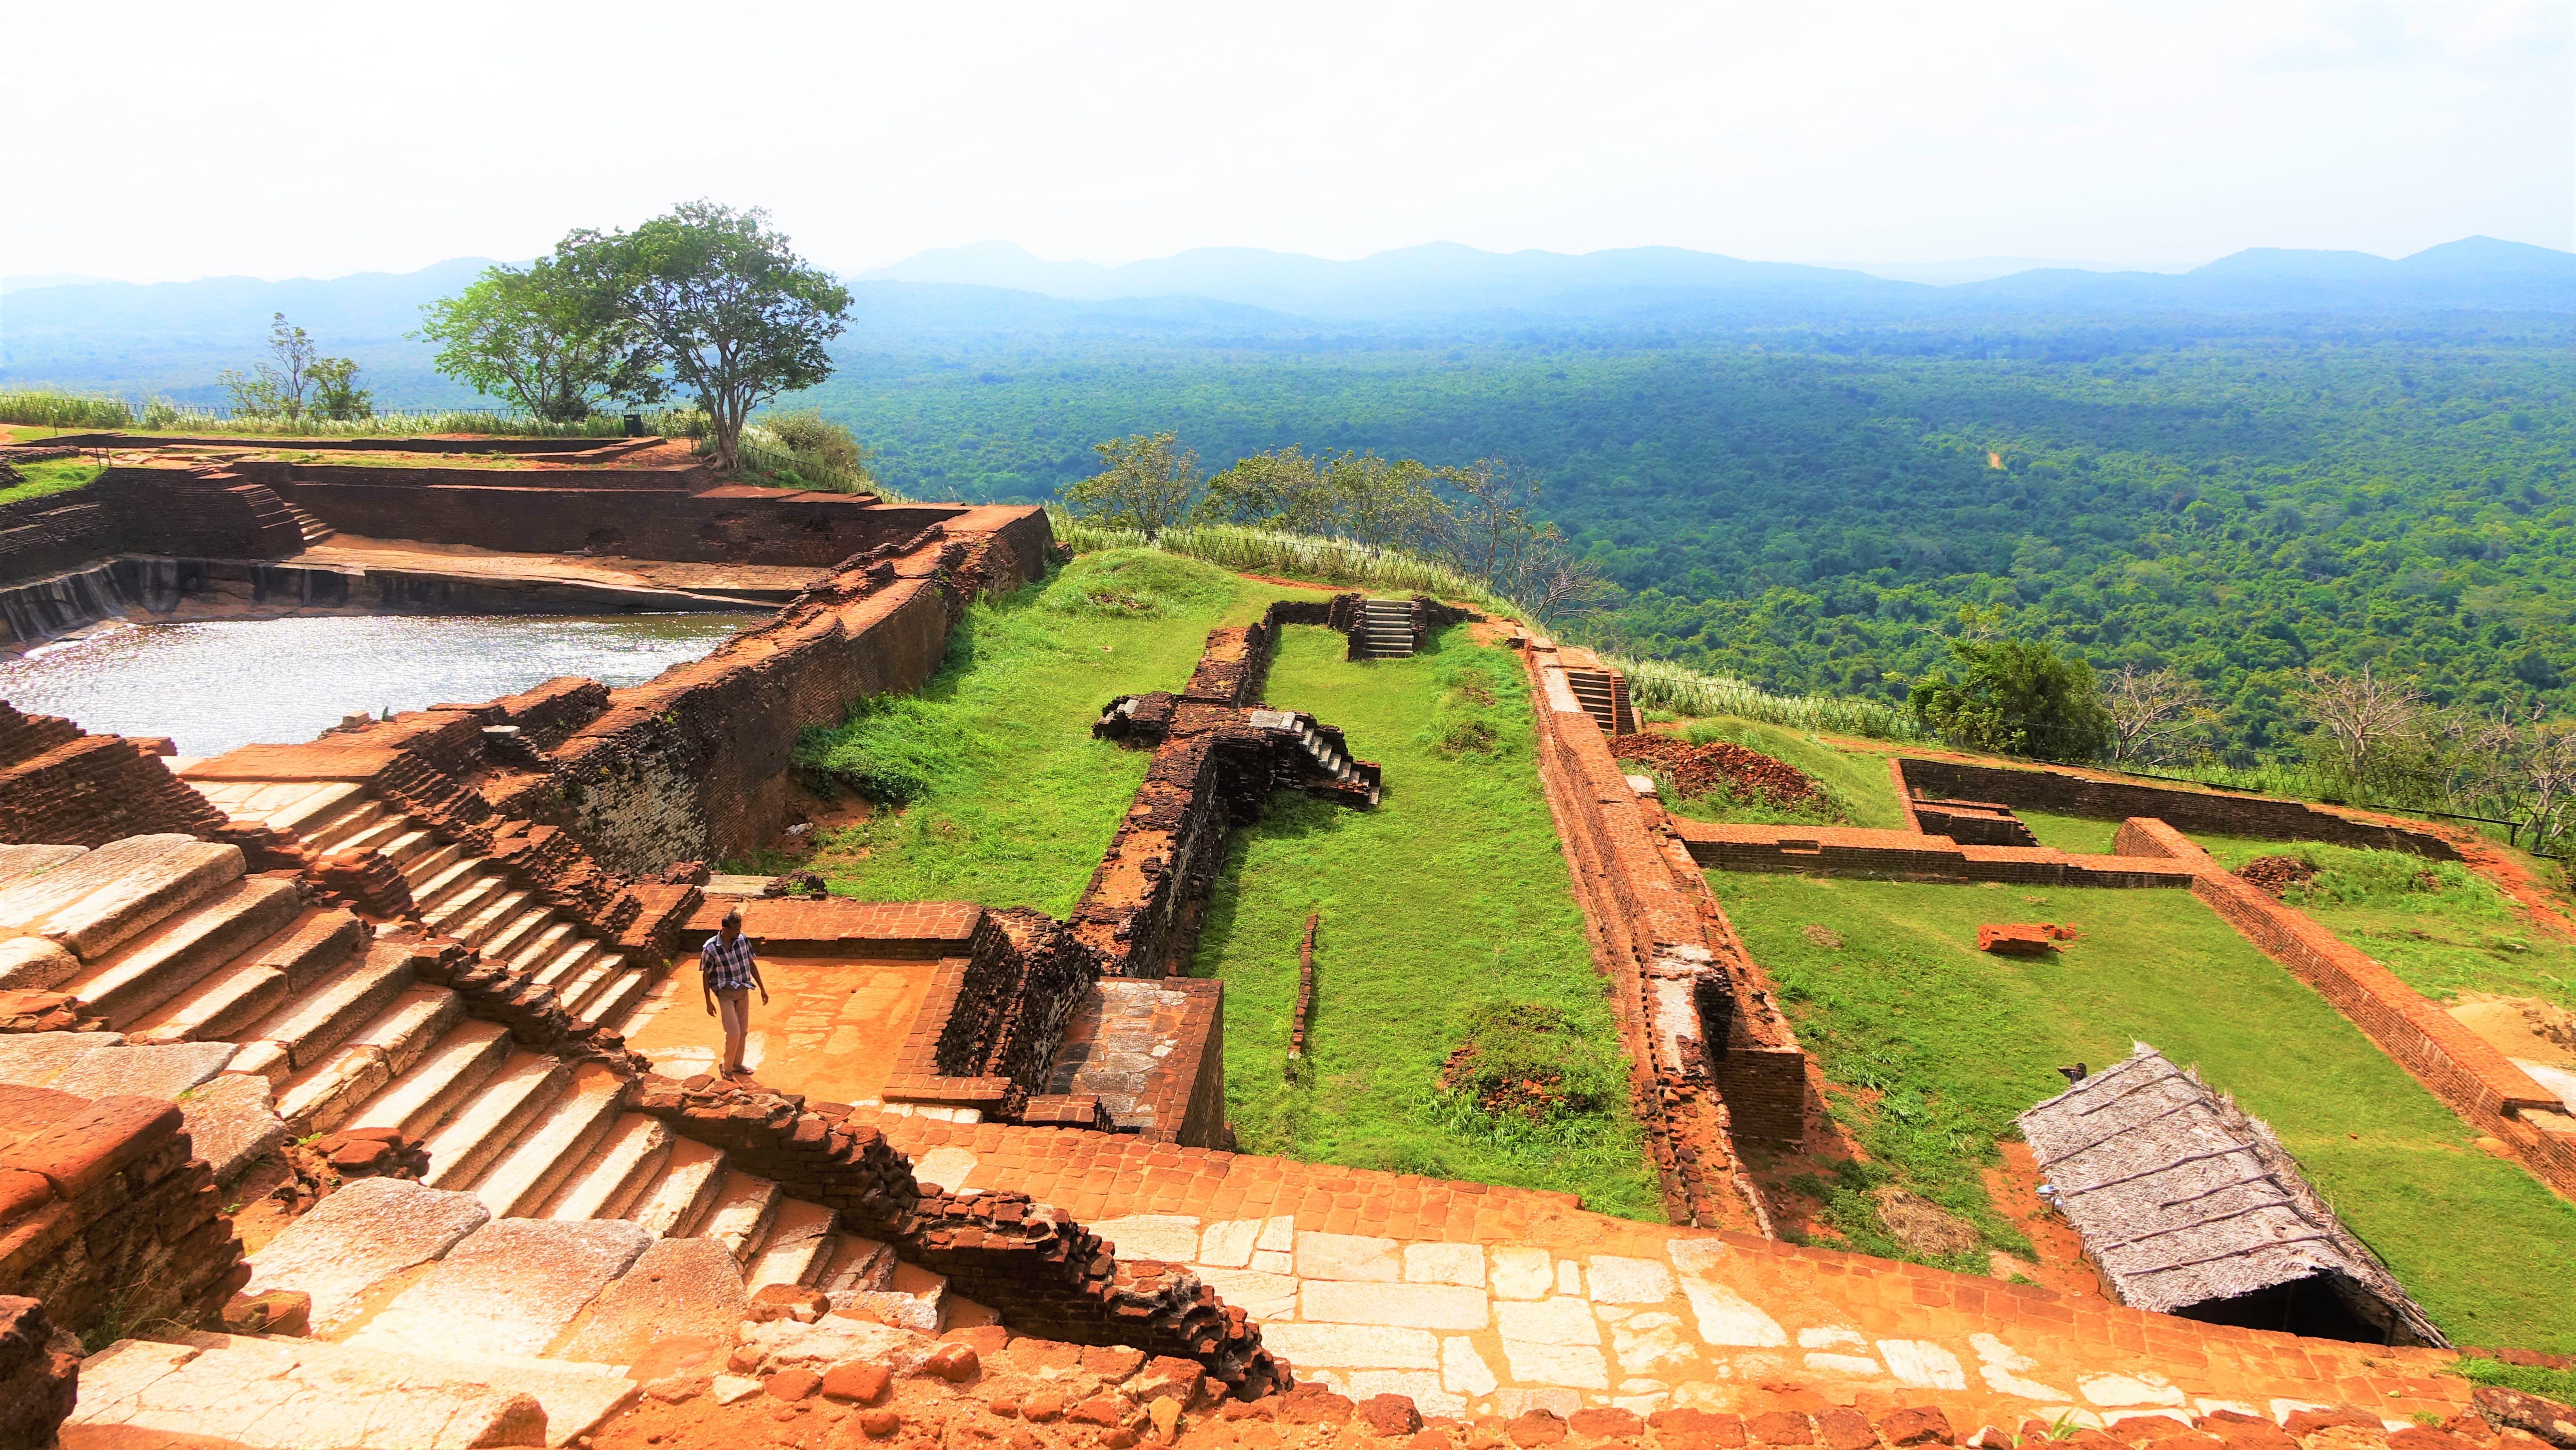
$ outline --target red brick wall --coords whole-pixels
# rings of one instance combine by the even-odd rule
[[[2401,850],[2436,859],[2459,859],[2455,847],[2435,833],[2348,818],[2292,801],[2101,780],[2064,771],[1994,767],[1904,757],[1900,762],[1900,794],[1988,801],[2098,819],[2154,818],[2184,830],[2272,840],[2310,840],[2355,847]]]
[[[40,843],[97,846],[130,835],[173,832],[211,836],[225,825],[225,817],[201,796],[171,775],[161,759],[119,736],[85,734],[70,722],[53,717],[25,715],[0,702],[0,844]]]
[[[2245,938],[2327,999],[2380,1048],[2462,1118],[2508,1143],[2534,1172],[2563,1193],[2576,1195],[2576,1125],[2555,1098],[2474,1033],[2377,963],[2295,909],[2221,868],[2205,851],[2164,821],[2137,817],[2124,822],[2114,843],[2127,854],[2170,856],[2195,868],[2194,893]]]
[[[0,1084],[0,1293],[42,1299],[55,1323],[82,1333],[109,1322],[136,1327],[168,1319],[193,1327],[214,1315],[250,1275],[207,1164],[195,1158],[177,1103],[142,1097],[83,1098],[50,1089]]]

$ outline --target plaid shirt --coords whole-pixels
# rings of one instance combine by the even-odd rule
[[[747,934],[737,934],[730,945],[719,933],[709,937],[702,950],[701,966],[705,987],[711,991],[747,990],[753,987],[754,947]]]

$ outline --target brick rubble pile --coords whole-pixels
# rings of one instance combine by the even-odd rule
[[[1673,737],[1649,734],[1616,736],[1609,745],[1617,758],[1648,763],[1665,775],[1682,798],[1691,799],[1719,790],[1760,795],[1777,807],[1793,807],[1821,800],[1821,793],[1811,778],[1770,756],[1724,741],[1694,746]]]

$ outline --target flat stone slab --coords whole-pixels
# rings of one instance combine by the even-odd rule
[[[196,1155],[209,1165],[218,1184],[228,1184],[239,1178],[255,1160],[283,1145],[290,1135],[287,1126],[274,1110],[273,1089],[265,1078],[249,1074],[223,1073],[212,1078],[179,1099],[184,1123]]]
[[[630,1222],[502,1219],[487,1223],[460,1242],[423,1281],[406,1290],[347,1341],[353,1345],[393,1352],[537,1355],[562,1334],[611,1281],[623,1275],[653,1241],[648,1231]]]
[[[397,1274],[438,1258],[489,1221],[489,1210],[471,1193],[445,1192],[394,1179],[365,1179],[350,1183],[323,1200],[249,1258],[254,1273],[247,1292],[286,1288],[312,1295],[312,1327],[325,1333],[358,1312],[369,1289]],[[464,1348],[471,1340],[447,1347]]]
[[[176,1444],[228,1443],[260,1450],[464,1450],[485,1444],[566,1444],[636,1398],[637,1387],[609,1366],[557,1362],[497,1362],[431,1355],[392,1356],[324,1342],[188,1333],[177,1344],[122,1340],[84,1362],[81,1398],[69,1424],[171,1434]]]
[[[82,1056],[66,1064],[47,1086],[89,1098],[122,1095],[175,1099],[219,1076],[235,1051],[231,1044],[217,1042],[191,1043],[156,1046],[126,1045]]]
[[[630,1377],[642,1383],[669,1375],[702,1373],[721,1368],[742,1321],[748,1316],[749,1298],[739,1265],[723,1244],[707,1237],[657,1240],[595,1300],[562,1352],[566,1359],[627,1365]]]

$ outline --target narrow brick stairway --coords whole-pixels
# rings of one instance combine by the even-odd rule
[[[1637,733],[1637,724],[1629,700],[1624,676],[1614,670],[1569,668],[1564,671],[1567,684],[1584,710],[1607,735],[1614,736]]]
[[[240,848],[177,834],[125,838],[98,848],[0,845],[0,990],[64,992],[108,1030],[0,1035],[0,1084],[177,1097],[184,1113],[248,1095],[267,1132],[228,1151],[193,1115],[189,1131],[223,1180],[284,1139],[363,1127],[393,1128],[426,1142],[430,1168],[421,1182],[363,1181],[340,1190],[254,1255],[254,1288],[314,1292],[318,1339],[429,1360],[414,1379],[446,1372],[442,1356],[502,1354],[549,1412],[548,1443],[562,1443],[633,1393],[629,1380],[596,1383],[597,1366],[521,1362],[583,1356],[564,1336],[591,1301],[662,1241],[700,1241],[691,1253],[736,1275],[745,1291],[776,1283],[822,1289],[843,1305],[861,1294],[884,1320],[935,1333],[948,1310],[945,1280],[899,1263],[886,1245],[834,1230],[834,1215],[627,1107],[629,1084],[606,1064],[527,1049],[501,1023],[473,1019],[460,992],[417,977],[418,942],[373,940],[370,924],[345,908],[307,905],[293,878],[246,875]],[[395,831],[381,846],[433,887],[433,915],[486,947],[566,964],[558,979],[579,982],[595,946],[563,923],[519,925],[531,911],[447,849],[405,843],[420,833],[332,785],[264,817],[324,821],[303,838],[327,844]],[[380,1376],[335,1370],[331,1348],[315,1344],[281,1374],[297,1395],[386,1392]],[[201,1361],[160,1371],[221,1377],[239,1372],[261,1342],[198,1335]],[[378,1262],[397,1225],[437,1221],[459,1227],[388,1268]],[[466,1305],[490,1300],[496,1273],[524,1325],[497,1340]],[[415,1276],[388,1304],[359,1300],[398,1270]],[[349,1312],[334,1319],[318,1307],[336,1293]],[[378,1265],[354,1290],[347,1265]],[[356,1211],[390,1193],[380,1212]]]
[[[1361,658],[1401,658],[1414,656],[1414,606],[1410,600],[1367,599],[1362,601],[1361,640]]]
[[[1296,740],[1317,769],[1349,787],[1353,779],[1368,787],[1368,805],[1378,805],[1378,782],[1365,777],[1359,767],[1324,737],[1324,732],[1314,728],[1314,718],[1292,714],[1288,718],[1296,731]]]
[[[315,515],[290,502],[282,500],[286,512],[294,521],[300,530],[304,546],[309,548],[336,535],[336,530]]]

